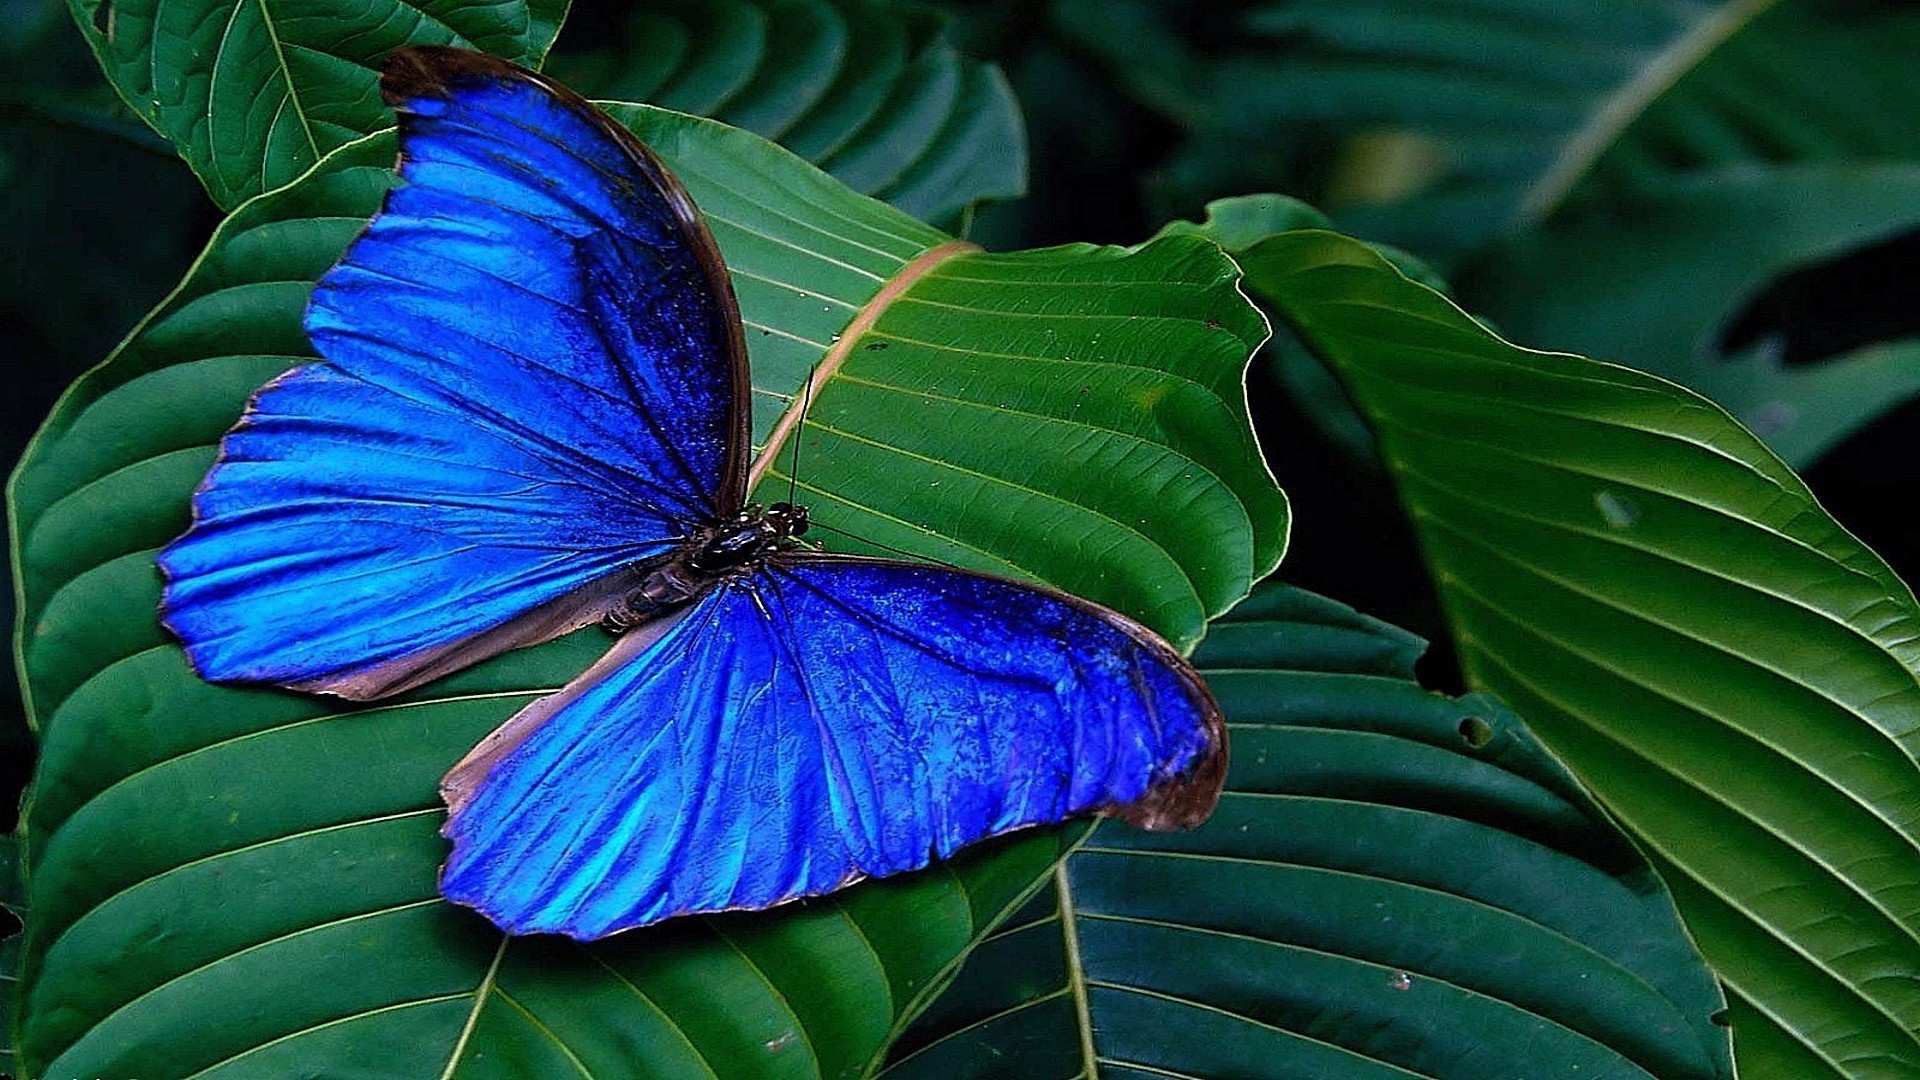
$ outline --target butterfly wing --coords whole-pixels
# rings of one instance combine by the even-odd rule
[[[390,694],[491,654],[596,621],[630,580],[619,572],[667,551],[741,501],[748,447],[745,355],[737,310],[717,249],[683,189],[632,136],[572,93],[502,61],[453,49],[404,49],[388,63],[382,90],[400,114],[401,182],[378,215],[315,289],[305,328],[328,364],[297,368],[258,394],[195,498],[195,524],[159,558],[168,580],[162,613],[207,678],[271,682],[363,698]]]
[[[751,575],[730,579],[682,613],[624,641],[593,671],[516,718],[451,773],[446,785],[454,850],[441,878],[443,895],[481,910],[512,933],[555,932],[588,939],[680,914],[761,907],[834,889],[859,878],[913,870],[982,838],[1087,812],[1120,813],[1147,827],[1191,827],[1210,813],[1222,782],[1226,734],[1217,708],[1193,670],[1154,635],[1111,612],[1052,591],[933,566],[786,553]]]

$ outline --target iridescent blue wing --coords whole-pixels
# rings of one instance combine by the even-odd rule
[[[630,635],[595,669],[513,719],[450,773],[444,786],[454,849],[441,879],[444,896],[479,909],[511,933],[556,932],[587,940],[680,914],[763,907],[921,866],[986,837],[1087,812],[1118,813],[1150,828],[1188,827],[1211,812],[1224,773],[1225,733],[1218,709],[1193,670],[1153,634],[1111,612],[1058,593],[928,565],[786,553],[753,574],[727,580],[689,609]]]
[[[632,136],[572,93],[505,62],[457,50],[417,48],[394,55],[382,89],[400,114],[401,182],[378,215],[315,289],[305,328],[328,363],[294,370],[259,393],[194,500],[194,526],[160,556],[168,581],[162,613],[207,678],[270,682],[362,698],[391,694],[492,654],[596,621],[625,585],[621,570],[670,550],[699,527],[735,510],[744,494],[748,386],[739,317],[719,254],[683,189]]]

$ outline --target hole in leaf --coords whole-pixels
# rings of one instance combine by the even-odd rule
[[[1776,350],[1787,367],[1817,363],[1877,341],[1888,341],[1920,333],[1920,318],[1912,302],[1912,268],[1920,257],[1920,229],[1855,250],[1840,257],[1785,274],[1754,296],[1722,329],[1714,349],[1723,356],[1738,353],[1762,342]]]
[[[92,24],[95,30],[111,41],[114,36],[114,0],[102,0],[92,12]]]
[[[1495,733],[1493,727],[1485,720],[1476,716],[1467,716],[1460,721],[1458,727],[1459,734],[1469,747],[1476,749],[1482,748],[1492,741]]]
[[[1920,470],[1920,399],[1892,409],[1824,454],[1801,473],[1829,512],[1884,559],[1907,581],[1920,576],[1920,545],[1903,502]]]

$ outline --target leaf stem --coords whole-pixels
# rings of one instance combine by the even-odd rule
[[[1076,916],[1067,869],[1068,859],[1063,859],[1055,865],[1053,873],[1056,887],[1069,985],[1077,1016],[1082,1058],[1082,1074],[1089,1080],[1098,1077],[1097,1051],[1093,1036],[1091,1010],[1080,948]]]

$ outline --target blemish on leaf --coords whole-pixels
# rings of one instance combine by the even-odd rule
[[[1605,523],[1612,529],[1626,529],[1636,524],[1640,516],[1640,511],[1636,503],[1629,498],[1607,490],[1602,490],[1595,493],[1594,500]]]
[[[1792,404],[1782,401],[1771,401],[1762,404],[1749,411],[1744,422],[1754,433],[1764,437],[1780,433],[1794,426],[1798,418],[1798,411]]]

